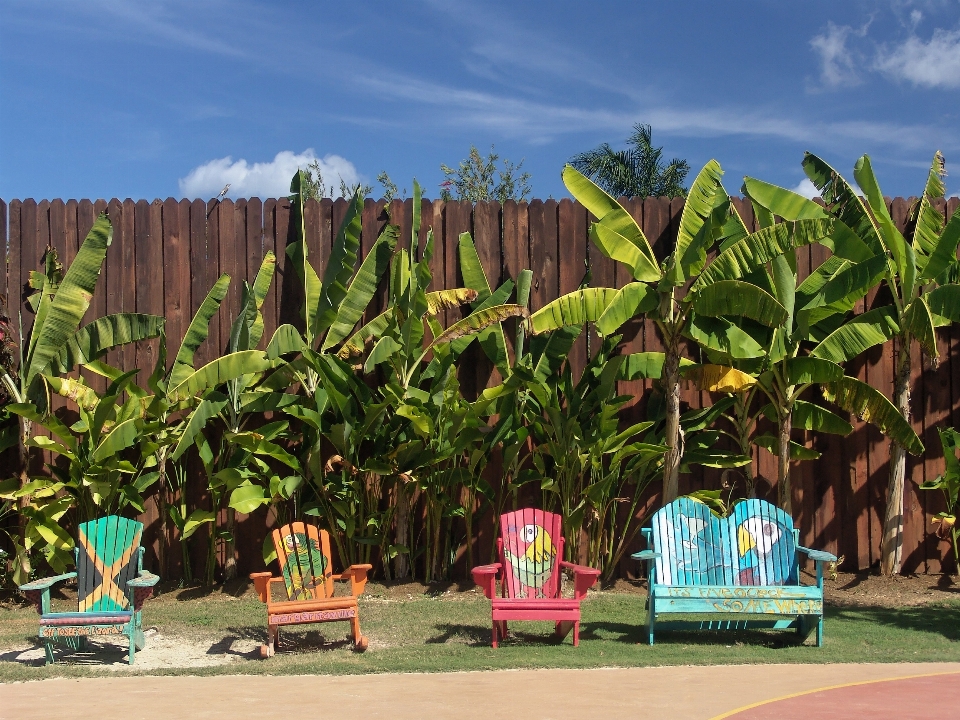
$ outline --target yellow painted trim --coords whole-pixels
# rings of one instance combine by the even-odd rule
[[[833,685],[790,694],[767,700],[757,702],[714,716],[709,720],[722,720],[751,709],[789,699],[820,692],[856,686],[901,680],[948,675],[960,675],[959,671],[944,671],[946,672],[929,673],[861,681]]]

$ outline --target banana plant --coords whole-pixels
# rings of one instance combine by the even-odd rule
[[[604,255],[625,265],[635,280],[619,290],[608,288],[586,288],[561,297],[530,317],[534,333],[565,325],[592,322],[603,337],[612,334],[631,318],[646,314],[656,322],[666,348],[659,363],[646,358],[639,365],[659,366],[666,400],[665,444],[669,447],[663,466],[663,503],[671,502],[677,495],[683,445],[680,424],[680,372],[683,338],[691,338],[704,346],[740,358],[760,357],[763,349],[741,328],[744,318],[769,327],[777,327],[786,320],[786,310],[769,292],[748,282],[738,270],[738,264],[708,262],[707,255],[715,246],[731,251],[728,257],[744,262],[760,262],[782,252],[784,248],[815,241],[830,232],[829,222],[798,223],[786,232],[763,232],[749,235],[721,183],[722,170],[717,162],[711,159],[694,180],[682,213],[676,246],[663,262],[658,261],[638,224],[617,201],[569,165],[563,169],[563,180],[569,191],[598,219],[589,229],[591,239]]]
[[[910,428],[909,398],[912,351],[916,342],[934,363],[938,356],[935,329],[960,320],[960,286],[950,280],[956,277],[956,253],[960,235],[960,213],[955,213],[948,224],[932,202],[944,196],[944,159],[938,151],[934,156],[922,197],[911,210],[910,241],[897,229],[887,209],[868,155],[862,156],[854,166],[854,176],[866,198],[866,204],[845,179],[824,161],[808,152],[803,161],[804,170],[821,193],[828,214],[846,226],[870,252],[870,257],[858,259],[828,277],[804,306],[814,316],[848,309],[881,280],[889,290],[891,303],[877,307],[839,324],[821,338],[811,355],[836,363],[847,362],[870,348],[895,339],[899,350],[895,372],[893,406],[902,423],[893,418],[889,408],[876,397],[881,393],[849,378],[827,386],[826,397],[850,411],[902,428],[888,433],[892,437],[890,471],[881,552],[881,571],[885,574],[899,573],[902,553],[903,505],[906,453],[922,454],[923,446]],[[815,204],[793,202],[811,213]]]
[[[29,284],[35,291],[27,300],[35,316],[28,339],[20,332],[16,374],[4,367],[1,379],[13,402],[6,410],[18,416],[18,458],[16,472],[21,488],[17,501],[21,511],[21,538],[25,531],[30,495],[21,491],[31,483],[28,474],[29,456],[34,424],[48,415],[50,410],[47,380],[98,360],[109,350],[124,344],[156,337],[162,332],[164,319],[157,316],[133,313],[122,313],[103,316],[82,327],[80,323],[90,304],[107,250],[112,241],[112,225],[106,214],[101,212],[85,238],[75,258],[65,273],[53,247],[45,252],[43,272],[32,271]]]

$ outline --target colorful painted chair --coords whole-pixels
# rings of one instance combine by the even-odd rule
[[[368,572],[373,567],[368,564],[352,565],[341,574],[333,575],[328,531],[296,521],[273,531],[272,537],[281,571],[281,577],[273,577],[271,572],[252,573],[250,577],[261,600],[267,604],[268,644],[261,646],[261,657],[272,657],[279,642],[279,627],[285,626],[350,620],[355,651],[362,652],[367,649],[368,639],[361,634],[357,599],[364,591]],[[334,596],[334,580],[351,581],[351,596]],[[272,585],[283,585],[286,599],[273,600]]]
[[[535,509],[523,509],[500,516],[501,537],[496,541],[501,562],[473,568],[472,572],[475,583],[483,589],[485,595],[492,602],[492,645],[495,649],[508,632],[507,621],[521,620],[526,621],[540,620],[555,621],[555,634],[562,640],[573,629],[573,646],[579,645],[580,602],[599,577],[599,570],[562,561],[564,542],[559,515]],[[574,598],[565,598],[560,595],[560,568],[571,570],[574,576]],[[496,597],[496,583],[499,579],[502,587],[502,597]]]
[[[53,646],[56,641],[74,649],[84,649],[87,637],[122,635],[129,638],[128,663],[134,665],[135,651],[143,649],[145,642],[142,626],[141,608],[159,580],[157,576],[142,569],[143,549],[140,544],[143,526],[140,522],[116,516],[108,516],[79,525],[75,557],[76,571],[28,583],[19,587],[27,599],[34,603],[40,615],[39,639],[44,643],[47,664],[54,663]],[[50,612],[50,589],[54,583],[77,577],[78,612]]]

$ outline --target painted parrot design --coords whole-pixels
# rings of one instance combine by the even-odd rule
[[[508,547],[504,547],[504,555],[506,560],[510,565],[514,576],[522,586],[535,589],[537,597],[544,597],[543,589],[553,572],[557,551],[548,533],[543,527],[533,524],[528,524],[521,528],[519,534],[521,540],[527,544],[525,552],[519,556],[512,553]]]
[[[324,577],[327,566],[327,561],[316,539],[310,538],[305,533],[292,533],[284,536],[283,540],[287,556],[282,571],[289,598],[293,600],[314,598],[316,588],[324,583]]]
[[[785,561],[779,563],[774,560],[779,553],[778,545],[785,530],[772,518],[757,516],[750,516],[737,527],[737,544],[740,561],[739,581],[741,585],[767,585],[782,584],[788,579],[782,576],[782,571],[790,569],[790,564]]]

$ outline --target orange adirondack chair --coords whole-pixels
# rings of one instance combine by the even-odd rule
[[[496,648],[500,640],[508,636],[507,620],[553,620],[556,634],[561,640],[573,629],[573,646],[579,645],[580,602],[599,577],[599,570],[562,561],[564,542],[559,515],[535,509],[523,509],[501,515],[501,536],[497,542],[500,563],[472,568],[474,582],[481,587],[492,604],[492,646]],[[559,571],[562,567],[574,573],[574,598],[563,598],[560,593]],[[502,587],[502,597],[496,597],[496,583],[499,579]]]
[[[353,565],[337,576],[332,572],[329,533],[298,521],[274,530],[272,536],[282,576],[274,578],[270,572],[251,573],[250,577],[261,600],[266,603],[268,623],[268,644],[261,646],[261,657],[272,657],[279,642],[279,627],[285,626],[350,620],[355,651],[362,652],[367,649],[368,639],[361,634],[357,598],[363,593],[371,564]],[[351,581],[351,596],[334,596],[334,580]],[[282,585],[285,591],[285,598],[280,600],[273,599],[273,585]]]

